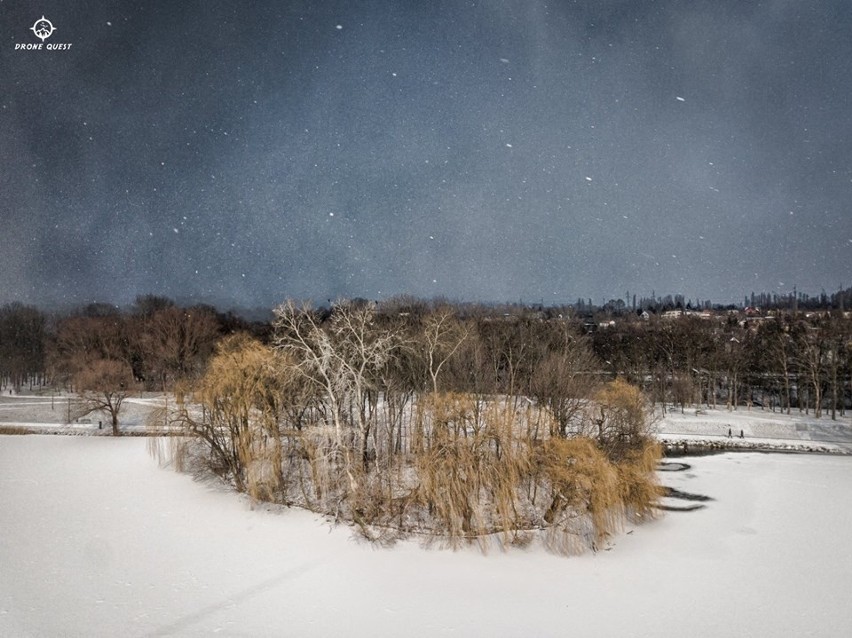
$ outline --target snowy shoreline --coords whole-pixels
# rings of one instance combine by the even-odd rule
[[[672,439],[659,439],[665,451],[664,456],[668,458],[699,456],[710,454],[737,453],[749,453],[806,454],[844,456],[852,456],[852,452],[836,447],[810,445],[799,443],[784,442],[771,444],[759,442],[738,440],[728,441],[713,440],[699,437]]]
[[[721,451],[773,452],[842,455],[852,455],[852,419],[848,416],[840,416],[835,421],[826,416],[819,418],[798,413],[788,414],[755,409],[740,408],[736,410],[693,408],[682,411],[670,411],[658,418],[655,429],[657,438],[671,455]]]

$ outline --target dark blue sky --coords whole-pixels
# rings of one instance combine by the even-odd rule
[[[535,0],[414,2],[66,1],[0,2],[0,303],[16,300],[34,303],[101,301],[124,303],[145,292],[216,303],[269,306],[286,298],[384,297],[402,293],[473,300],[568,302],[580,297],[602,298],[671,293],[729,302],[751,291],[832,290],[852,282],[852,13],[846,0],[540,2]],[[44,14],[57,28],[44,44],[71,43],[66,51],[15,51],[15,45],[40,42],[29,28]]]

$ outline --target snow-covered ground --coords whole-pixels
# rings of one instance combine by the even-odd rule
[[[760,448],[852,454],[852,417],[838,415],[835,421],[826,413],[819,418],[794,411],[789,415],[768,410],[740,408],[736,410],[728,410],[724,408],[710,409],[702,407],[687,409],[682,413],[678,410],[670,410],[656,424],[657,435],[661,440],[672,443],[684,442],[741,449]],[[656,416],[661,416],[658,409]]]
[[[307,512],[254,510],[236,494],[157,467],[140,438],[1,436],[0,441],[0,636],[269,636],[398,635],[513,636],[709,636],[852,635],[852,609],[848,604],[852,558],[847,537],[852,525],[852,459],[846,456],[735,454],[671,460],[662,482],[684,493],[706,496],[713,500],[666,499],[671,506],[705,506],[691,512],[669,512],[657,522],[629,528],[598,554],[564,559],[534,547],[482,555],[473,549],[454,552],[423,548],[413,540],[385,550],[356,541],[348,528],[334,528]]]
[[[25,392],[9,395],[8,390],[0,396],[0,428],[22,428],[36,432],[66,434],[111,434],[110,418],[106,413],[95,412],[80,418],[75,418],[75,414],[78,410],[78,399],[76,395],[63,392],[34,394]],[[164,406],[166,402],[166,395],[159,393],[147,393],[143,396],[129,397],[125,400],[120,413],[121,429],[128,433],[145,432],[147,418],[153,409]],[[99,421],[103,428],[99,430]]]

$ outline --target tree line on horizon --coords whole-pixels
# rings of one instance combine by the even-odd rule
[[[836,297],[820,313],[778,312],[770,319],[744,321],[740,316],[726,315],[719,321],[707,322],[694,317],[643,322],[630,312],[620,317],[601,311],[591,317],[572,308],[543,309],[539,306],[494,306],[397,297],[381,303],[358,299],[350,303],[374,307],[378,318],[416,321],[438,308],[449,309],[455,320],[471,325],[507,323],[506,347],[513,351],[529,351],[530,339],[547,343],[559,330],[585,342],[595,358],[594,368],[599,377],[620,375],[644,390],[655,405],[677,404],[737,407],[750,406],[837,416],[852,406],[852,382],[850,378],[850,322]],[[49,315],[32,306],[15,303],[0,307],[0,388],[40,387],[47,384],[72,389],[98,389],[114,379],[128,391],[169,391],[181,380],[197,378],[203,371],[219,340],[228,335],[245,331],[267,344],[273,336],[273,322],[246,320],[206,305],[181,307],[168,298],[150,295],[140,296],[128,310],[95,303],[63,315]],[[334,304],[316,311],[330,317]],[[452,384],[463,390],[465,385],[454,379]],[[493,326],[475,331],[485,335]],[[515,359],[510,368],[524,365]]]
[[[590,299],[579,298],[571,307],[573,311],[586,316],[600,314],[618,316],[631,312],[640,312],[644,311],[654,314],[675,310],[713,311],[718,312],[741,310],[748,308],[760,308],[766,311],[783,311],[795,313],[799,311],[842,311],[852,310],[852,286],[845,289],[841,287],[837,292],[829,294],[823,289],[817,296],[798,291],[795,286],[792,291],[787,293],[767,292],[751,293],[743,297],[743,303],[713,303],[710,299],[688,298],[682,294],[670,294],[658,296],[652,291],[651,297],[632,295],[628,290],[623,298],[613,299],[596,304]]]

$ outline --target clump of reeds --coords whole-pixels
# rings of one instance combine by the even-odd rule
[[[538,447],[535,457],[535,465],[546,495],[543,519],[547,533],[545,539],[551,548],[562,553],[576,553],[583,547],[594,547],[618,527],[622,514],[622,504],[618,473],[593,439],[579,437],[571,439],[551,438]]]
[[[664,493],[656,477],[656,469],[662,457],[662,445],[648,438],[641,447],[630,452],[615,466],[618,472],[621,492],[621,499],[624,504],[626,516],[632,520],[641,520],[656,514],[655,504]]]

